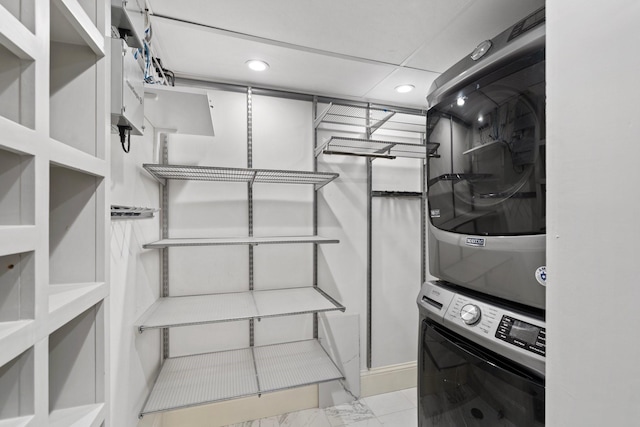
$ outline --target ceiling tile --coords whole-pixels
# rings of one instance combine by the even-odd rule
[[[157,15],[166,16],[263,38],[330,52],[394,64],[400,64],[428,40],[440,33],[446,25],[474,0],[405,0],[399,1],[377,0],[326,0],[320,1],[298,0],[279,0],[275,1],[253,0],[216,1],[206,0],[149,0],[152,12]]]
[[[371,100],[383,100],[392,105],[400,105],[427,110],[426,96],[432,83],[440,74],[431,72],[407,68],[399,68],[381,81],[365,95],[365,98]],[[403,84],[411,84],[415,86],[414,90],[408,93],[398,93],[394,88]]]
[[[180,75],[222,82],[296,91],[332,96],[361,97],[394,70],[394,66],[338,58],[254,41],[218,33],[203,27],[155,17],[152,21],[154,28],[154,36],[152,43],[161,47],[160,52],[163,65],[168,69]],[[260,73],[249,70],[245,63],[248,59],[260,59],[265,61],[271,66],[267,71]]]
[[[515,1],[511,0],[477,0],[468,9],[449,24],[446,29],[428,42],[405,64],[410,67],[440,72],[444,71],[467,55],[471,53],[476,46],[484,40],[492,38],[545,4],[544,0]]]

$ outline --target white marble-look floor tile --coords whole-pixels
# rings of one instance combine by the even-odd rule
[[[332,427],[323,409],[310,409],[308,410],[300,411],[282,415],[278,417],[279,421],[279,427]]]
[[[350,423],[344,426],[345,427],[383,427],[383,424],[376,418],[370,418],[370,419],[359,421],[354,423]]]
[[[394,413],[383,416],[378,418],[384,427],[418,427],[417,412],[417,408],[408,410]]]
[[[375,418],[375,415],[367,405],[361,401],[355,401],[350,403],[336,406],[324,409],[331,426],[335,427],[347,425],[351,425],[354,423]]]
[[[412,402],[406,397],[402,391],[393,392],[377,395],[367,397],[363,399],[364,403],[369,407],[376,417],[378,417],[393,413],[407,410],[415,408]]]
[[[417,393],[417,389],[418,388],[415,387],[407,389],[400,391],[405,395],[403,396],[407,397],[414,407],[417,407],[417,400],[418,402]]]
[[[280,425],[278,417],[267,417],[269,418],[264,418],[256,420],[244,422],[233,424],[226,427],[280,427]]]

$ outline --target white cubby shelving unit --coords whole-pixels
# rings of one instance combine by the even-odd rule
[[[0,134],[0,243],[0,426],[98,426],[107,424],[108,368],[106,364],[109,283],[107,264],[107,190],[108,172],[107,61],[105,35],[109,26],[108,4],[97,0],[0,0]]]
[[[342,379],[344,375],[317,339],[317,314],[332,311],[345,311],[345,307],[316,285],[317,279],[296,286],[271,289],[253,289],[253,251],[256,247],[285,245],[326,244],[339,243],[337,239],[314,235],[253,235],[253,186],[287,185],[292,186],[310,186],[314,193],[338,177],[338,173],[294,170],[259,169],[252,167],[252,143],[248,137],[248,167],[244,168],[175,164],[169,161],[166,137],[159,150],[163,155],[159,164],[144,164],[143,168],[161,185],[161,227],[160,240],[142,245],[147,249],[162,250],[163,275],[161,287],[161,297],[141,316],[136,325],[140,333],[150,330],[161,330],[163,344],[163,360],[156,380],[140,412],[140,416],[189,407]],[[248,233],[240,236],[218,236],[174,237],[170,229],[168,218],[172,211],[169,201],[169,193],[175,181],[209,181],[235,188],[239,194],[246,194],[248,211]],[[185,250],[195,251],[210,247],[246,246],[249,257],[249,281],[244,291],[219,290],[212,286],[206,294],[173,294],[167,270],[170,255]],[[249,322],[248,347],[227,349],[186,355],[170,350],[174,344],[169,331],[173,328],[180,329],[232,322],[236,323]],[[258,345],[254,343],[254,321],[305,314],[314,316],[314,333],[312,338]],[[249,134],[251,134],[251,109],[247,108]],[[162,121],[167,128],[185,128],[186,123],[173,126]],[[168,109],[162,112],[169,119],[176,119]],[[159,97],[157,101],[162,101],[162,90],[152,89]],[[251,89],[247,93],[247,104],[251,105]],[[167,91],[173,99],[180,97],[173,91]],[[199,112],[207,114],[207,102]],[[176,182],[178,192],[182,184]],[[180,203],[175,198],[170,204]],[[195,95],[187,90],[188,97]],[[208,105],[213,102],[208,96]]]

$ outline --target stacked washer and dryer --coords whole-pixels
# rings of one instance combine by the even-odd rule
[[[420,313],[418,356],[418,422],[420,427],[445,426],[544,426],[546,333],[544,320],[546,275],[545,262],[545,12],[540,9],[492,39],[481,43],[475,51],[440,76],[434,83],[428,96],[428,142],[438,150],[428,161],[429,273],[440,280],[425,282],[417,299]]]

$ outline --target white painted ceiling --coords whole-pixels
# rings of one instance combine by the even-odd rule
[[[147,0],[150,7],[153,34],[152,48],[165,67],[181,77],[283,90],[410,107],[426,108],[425,97],[433,80],[442,72],[473,50],[481,41],[491,38],[545,4],[543,0],[236,0]],[[270,65],[269,70],[259,73],[248,69],[244,63],[250,59],[262,59]],[[394,89],[398,84],[414,84],[415,90],[407,94],[399,94]]]

